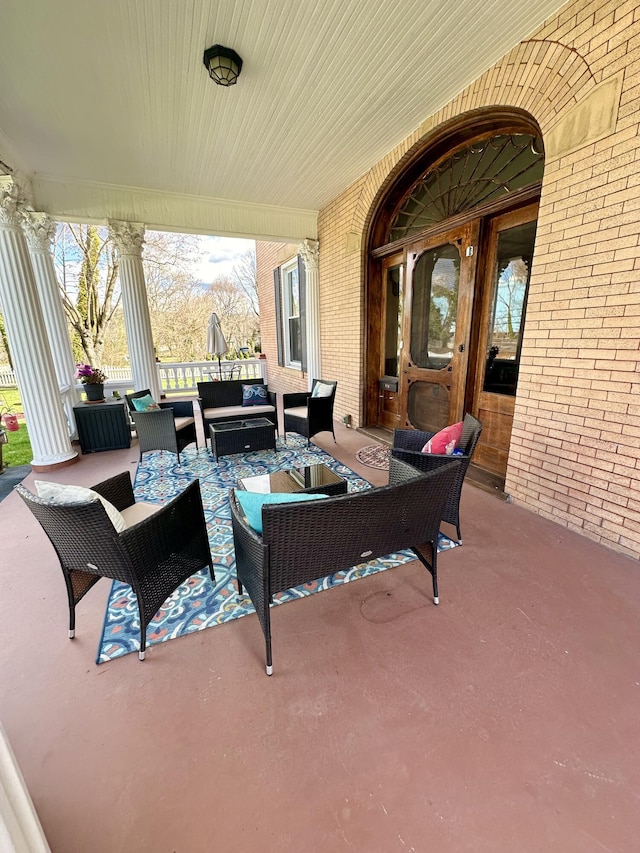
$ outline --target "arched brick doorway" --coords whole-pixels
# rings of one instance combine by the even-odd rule
[[[540,132],[533,119],[517,111],[477,112],[460,117],[434,132],[381,193],[375,204],[368,235],[366,288],[367,326],[366,423],[388,429],[413,427],[433,431],[459,419],[469,410],[483,421],[484,431],[474,461],[492,485],[503,486],[506,471],[544,161]]]

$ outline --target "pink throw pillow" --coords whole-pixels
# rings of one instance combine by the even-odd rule
[[[463,429],[463,422],[459,422],[448,426],[437,433],[426,443],[422,449],[422,453],[441,454],[452,455],[453,452],[461,438]]]

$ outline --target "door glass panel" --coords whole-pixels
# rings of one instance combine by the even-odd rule
[[[422,253],[416,263],[413,273],[411,333],[411,355],[414,362],[420,368],[439,370],[447,368],[453,357],[460,271],[460,253],[454,244],[446,244]]]
[[[402,267],[398,266],[387,269],[386,274],[386,298],[385,321],[385,340],[384,373],[388,376],[397,377],[400,357],[400,337],[402,302]]]
[[[495,280],[491,314],[489,320],[483,391],[515,396],[519,367],[525,311],[536,228],[536,222],[530,222],[501,232],[498,236]]]

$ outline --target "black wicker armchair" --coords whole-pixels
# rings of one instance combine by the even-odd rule
[[[432,575],[434,603],[438,605],[437,556],[438,531],[443,508],[461,464],[455,457],[448,457],[447,465],[424,475],[411,466],[393,458],[390,463],[389,485],[310,502],[265,505],[262,510],[263,533],[258,535],[248,524],[233,490],[230,497],[239,595],[246,588],[257,613],[266,640],[266,673],[273,674],[269,604],[276,593],[397,551],[411,549]],[[426,545],[429,560],[421,551]]]
[[[458,447],[464,451],[464,455],[455,457],[462,461],[448,499],[443,510],[442,521],[455,525],[459,544],[462,544],[459,513],[460,500],[464,479],[482,430],[482,423],[468,412],[463,420],[463,431]],[[392,456],[410,464],[424,472],[435,470],[444,464],[451,458],[444,455],[422,453],[421,450],[434,433],[416,430],[401,430],[395,429],[393,439]]]
[[[140,660],[144,660],[146,647],[146,631],[148,624],[169,595],[190,576],[208,566],[213,582],[214,574],[199,486],[197,479],[175,498],[151,514],[134,511],[133,515],[142,519],[118,533],[99,500],[60,505],[37,497],[20,484],[16,489],[45,531],[59,558],[67,589],[70,616],[69,637],[75,637],[75,607],[88,591],[103,576],[130,584],[136,594],[140,617]],[[126,471],[91,487],[124,514],[136,506],[130,475]]]
[[[164,450],[175,453],[180,461],[180,452],[191,443],[197,443],[196,427],[192,401],[159,402],[160,410],[138,412],[133,404],[133,400],[150,394],[149,389],[125,395],[138,438],[140,458],[144,452],[155,450]]]
[[[309,446],[312,437],[318,433],[325,431],[331,431],[335,442],[335,436],[333,420],[333,412],[337,382],[313,379],[312,392],[303,392],[283,394],[284,426],[285,431],[295,432],[307,437]],[[328,396],[312,396],[317,385],[333,388]]]

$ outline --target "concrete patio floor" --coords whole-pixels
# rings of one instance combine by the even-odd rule
[[[263,636],[253,616],[151,647],[144,663],[133,654],[97,667],[94,662],[110,582],[102,580],[78,606],[76,640],[68,641],[66,593],[57,560],[41,528],[15,494],[0,504],[0,717],[19,762],[53,852],[60,853],[306,851],[375,853],[635,852],[640,834],[640,569],[636,562],[467,484],[462,503],[463,547],[440,556],[440,606],[432,605],[430,578],[417,561],[277,608],[272,615],[275,673],[265,677]],[[136,474],[137,443],[131,449],[87,455],[76,465],[44,478],[89,485],[124,469]],[[383,483],[387,473],[358,465],[353,453],[372,439],[337,425],[338,446],[324,433],[317,443],[374,483]]]

